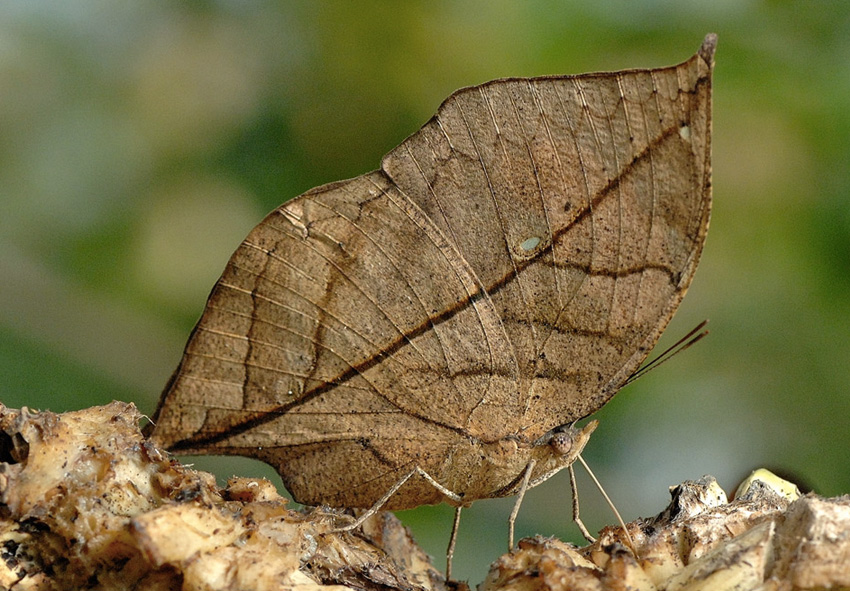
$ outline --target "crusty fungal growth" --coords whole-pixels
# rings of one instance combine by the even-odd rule
[[[304,512],[291,511],[272,485],[265,480],[233,479],[221,490],[211,475],[182,467],[144,440],[137,427],[141,416],[132,404],[116,403],[61,415],[0,408],[0,588],[18,591],[31,589],[260,590],[283,589],[444,590],[445,581],[391,513],[380,513],[353,534],[331,531],[349,517],[340,512],[320,509]],[[672,488],[673,501],[661,515],[627,524],[638,556],[625,546],[621,528],[606,527],[597,543],[581,549],[557,540],[538,537],[522,540],[514,551],[499,558],[478,590],[682,591],[834,589],[850,587],[850,497],[826,499],[811,495],[795,500],[757,479],[731,503],[711,476]]]

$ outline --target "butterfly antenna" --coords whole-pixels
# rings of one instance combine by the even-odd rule
[[[631,383],[670,359],[677,354],[682,352],[709,334],[709,330],[704,330],[709,320],[704,320],[697,326],[684,336],[657,356],[636,370],[624,383],[624,385]]]
[[[619,512],[595,475],[579,453],[577,458],[583,466],[592,479],[594,483],[613,512],[625,535],[628,545],[637,558],[637,552],[636,547],[627,527]]]

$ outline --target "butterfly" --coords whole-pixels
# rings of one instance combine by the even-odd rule
[[[674,67],[581,75],[502,79],[459,90],[446,99],[431,120],[384,157],[379,170],[307,191],[271,212],[239,246],[216,284],[154,415],[153,441],[174,452],[248,455],[273,465],[298,503],[336,507],[402,509],[447,501],[459,507],[478,499],[508,496],[534,486],[575,461],[596,425],[572,426],[604,405],[643,362],[678,307],[694,275],[708,230],[711,202],[711,77],[716,36],[708,35],[696,56]]]

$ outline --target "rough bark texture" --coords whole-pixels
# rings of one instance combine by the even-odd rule
[[[351,518],[338,510],[291,511],[269,481],[236,478],[220,490],[211,475],[181,466],[144,440],[137,427],[141,416],[132,404],[116,403],[61,415],[0,407],[0,589],[124,589],[243,590],[337,588],[377,590],[441,590],[458,583],[447,583],[392,513],[380,513],[353,533],[333,532]],[[731,503],[711,476],[672,489],[673,501],[661,515],[627,524],[635,548],[631,548],[621,528],[607,528],[597,543],[581,549],[555,539],[533,538],[520,541],[516,550],[496,560],[480,590],[608,589],[665,590],[825,589],[850,587],[850,497],[826,499],[811,495],[796,500],[757,479]]]

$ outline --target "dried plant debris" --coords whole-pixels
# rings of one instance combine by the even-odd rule
[[[211,475],[183,467],[146,442],[138,430],[140,415],[132,404],[117,403],[62,415],[0,408],[0,589],[98,589],[195,590],[330,589],[442,591],[447,584],[391,513],[380,513],[353,534],[332,531],[350,517],[335,510],[292,511],[268,481],[235,478],[220,490]],[[850,498],[825,499],[811,495],[795,499],[786,485],[762,475],[753,477],[731,503],[711,476],[674,487],[671,505],[657,517],[628,524],[634,552],[621,528],[605,528],[596,544],[580,549],[555,539],[522,539],[517,549],[497,560],[479,591],[507,589],[646,590],[778,590],[850,588]]]
[[[63,414],[0,408],[0,589],[33,589],[258,590],[334,588],[344,589],[425,591],[443,589],[442,577],[392,514],[385,512],[366,522],[357,534],[332,532],[334,527],[350,517],[338,512],[318,509],[306,513],[290,510],[269,481],[235,478],[221,491],[210,474],[191,470],[169,459],[144,440],[137,426],[141,416],[134,405],[114,402],[106,406]]]
[[[845,589],[850,587],[850,496],[828,499],[810,495],[804,497],[794,496],[794,486],[769,474],[751,480],[732,502],[727,502],[726,496],[713,477],[708,476],[671,488],[672,503],[655,518],[638,520],[627,525],[635,547],[631,549],[622,528],[607,527],[595,544],[579,549],[557,540],[538,537],[522,540],[514,551],[495,562],[479,591],[567,589],[581,591],[623,590],[642,591],[720,591],[822,589]]]

